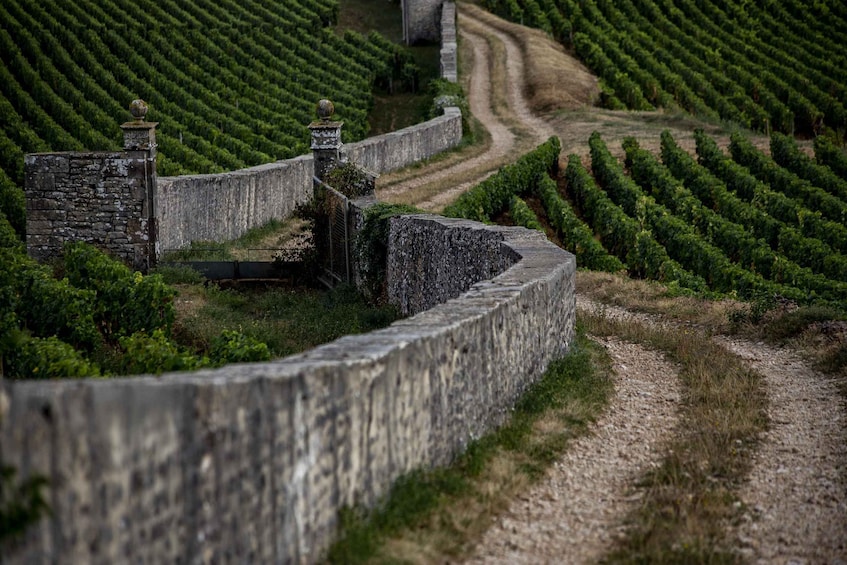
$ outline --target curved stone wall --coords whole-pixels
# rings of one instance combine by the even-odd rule
[[[356,503],[372,505],[397,477],[415,468],[449,463],[469,442],[502,423],[521,392],[541,375],[551,360],[566,353],[573,338],[575,257],[549,243],[540,233],[430,216],[409,216],[392,220],[389,258],[392,299],[415,310],[447,300],[378,332],[343,338],[300,355],[267,363],[228,366],[217,370],[122,379],[0,382],[0,407],[7,407],[0,428],[0,457],[23,475],[40,472],[49,478],[52,515],[30,530],[20,547],[6,558],[9,563],[50,562],[315,562],[336,534],[339,507]]]
[[[289,217],[296,207],[311,200],[313,193],[313,155],[304,156],[226,173],[159,178],[154,202],[157,213],[159,254],[182,247],[193,241],[223,241],[237,238],[249,229],[266,224],[269,220]],[[344,151],[353,162],[376,173],[392,171],[431,157],[459,144],[462,137],[461,113],[458,108],[448,107],[441,116],[420,124],[344,146]]]

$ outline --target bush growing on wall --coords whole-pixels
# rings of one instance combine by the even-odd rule
[[[406,205],[396,205],[384,203],[379,203],[366,210],[363,226],[356,239],[356,253],[358,257],[359,273],[362,279],[362,288],[365,295],[371,302],[381,302],[385,295],[385,279],[388,248],[387,245],[391,218],[399,215],[421,213],[419,209]]]

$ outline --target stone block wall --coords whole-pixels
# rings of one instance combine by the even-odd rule
[[[155,170],[148,151],[141,149],[115,152],[89,152],[30,154],[25,156],[25,188],[27,199],[27,249],[32,257],[44,261],[60,255],[65,241],[83,241],[90,242],[120,258],[134,269],[146,270],[155,254],[154,194]]]
[[[407,45],[411,45],[422,42],[435,42],[440,40],[440,32],[439,28],[441,13],[441,7],[443,0],[401,0],[402,9],[404,38]]]
[[[226,173],[159,178],[157,194],[159,217],[160,249],[164,252],[183,247],[193,241],[223,241],[235,239],[250,229],[263,225],[272,219],[283,219],[290,216],[297,206],[308,202],[312,199],[313,159],[311,154],[291,159]]]
[[[419,265],[416,276],[440,281],[407,298],[408,286],[397,285],[393,298],[401,303],[433,304],[445,296],[456,297],[374,333],[345,337],[297,356],[261,364],[236,365],[201,372],[107,380],[0,382],[0,407],[7,407],[0,424],[0,457],[24,476],[37,472],[49,477],[52,514],[30,530],[17,550],[4,556],[5,563],[222,562],[312,563],[319,560],[337,532],[339,507],[356,503],[370,505],[387,492],[393,480],[412,469],[447,464],[472,441],[504,421],[518,396],[541,375],[551,360],[567,353],[573,336],[575,259],[534,232],[520,228],[490,228],[473,222],[426,216],[411,216],[392,220],[391,265]],[[457,251],[437,264],[421,260],[428,240],[437,245],[452,241],[484,246],[486,257],[475,276],[462,267],[467,254]],[[473,280],[492,270],[492,265],[512,265],[489,280]]]
[[[195,240],[223,241],[236,238],[252,228],[261,226],[273,218],[282,219],[288,217],[296,207],[311,200],[313,193],[313,155],[308,155],[228,173],[159,178],[157,191],[160,250],[170,250],[184,246]],[[447,107],[442,116],[401,130],[344,145],[343,149],[349,160],[375,173],[391,172],[459,145],[462,137],[461,113],[458,108]]]
[[[456,8],[454,2],[445,2],[442,7],[441,22],[441,49],[440,53],[441,77],[451,82],[457,82],[457,49]]]

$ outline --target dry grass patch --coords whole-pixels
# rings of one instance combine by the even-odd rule
[[[624,275],[590,271],[577,271],[576,283],[579,293],[599,302],[622,307],[632,311],[656,315],[709,329],[709,333],[721,333],[729,331],[732,325],[730,321],[733,313],[744,311],[746,307],[744,303],[730,299],[710,300],[689,296],[675,294],[662,284],[652,281],[632,279]]]
[[[726,538],[726,525],[738,517],[736,490],[751,466],[750,455],[767,423],[765,391],[761,376],[748,368],[740,358],[714,343],[704,331],[682,327],[667,329],[634,321],[608,317],[600,313],[582,313],[587,331],[597,335],[610,336],[643,344],[664,352],[679,365],[684,396],[679,429],[660,466],[642,479],[638,487],[644,494],[639,508],[628,517],[628,536],[608,555],[608,561],[617,563],[719,563],[736,561]],[[708,310],[708,302],[703,301],[704,309]]]
[[[540,114],[563,109],[574,109],[594,105],[599,95],[599,80],[576,58],[568,53],[563,46],[552,40],[542,31],[511,23],[496,16],[475,5],[461,3],[461,10],[515,39],[524,54],[525,76],[526,81],[524,90],[532,109]]]
[[[472,443],[450,468],[415,472],[398,480],[385,500],[372,511],[350,510],[342,513],[343,539],[330,550],[329,560],[334,563],[432,563],[450,561],[465,557],[489,526],[493,517],[504,511],[512,499],[540,477],[565,449],[569,440],[586,432],[588,426],[603,410],[612,391],[611,364],[603,349],[580,334],[568,356],[552,364],[542,379],[531,388],[518,403],[508,423],[495,432]]]

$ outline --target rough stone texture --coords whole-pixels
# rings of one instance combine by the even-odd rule
[[[157,195],[159,215],[159,246],[162,251],[179,248],[197,240],[220,241],[237,238],[249,229],[263,225],[270,220],[288,217],[298,205],[308,202],[313,196],[314,160],[312,154],[228,173],[159,178]],[[394,170],[430,157],[457,145],[462,138],[461,113],[457,108],[445,108],[445,115],[414,126],[344,146],[349,159],[356,164],[376,173]]]
[[[402,0],[401,4],[403,19],[404,38],[407,45],[411,45],[421,42],[434,42],[439,40],[439,27],[441,7],[443,0]]]
[[[425,122],[386,134],[369,138],[358,142],[345,145],[345,152],[349,160],[368,170],[379,174],[399,169],[431,157],[456,146],[461,142],[462,136],[461,110],[455,107],[445,107],[443,115]]]
[[[27,200],[27,247],[29,255],[41,261],[60,255],[65,241],[85,241],[110,252],[135,269],[146,270],[155,255],[155,229],[152,188],[155,184],[155,166],[146,150],[129,150],[116,152],[89,152],[30,154],[25,156],[25,188]]]
[[[441,24],[441,49],[440,53],[441,73],[441,77],[451,82],[457,82],[457,50],[456,27],[456,10],[455,3],[451,2],[445,2],[442,7]]]
[[[404,315],[416,314],[457,296],[479,281],[489,279],[502,272],[521,258],[518,254],[501,246],[506,234],[512,234],[514,230],[508,228],[489,226],[466,220],[442,218],[437,216],[420,215],[392,218],[388,243],[389,257],[387,268],[387,282],[389,302],[397,306]]]
[[[477,241],[505,255],[502,264],[515,264],[489,281],[474,282],[460,274],[455,292],[433,286],[435,294],[465,294],[372,334],[346,337],[294,357],[268,363],[229,366],[215,371],[109,380],[0,382],[0,405],[9,406],[0,426],[0,457],[26,476],[37,471],[49,477],[52,515],[30,530],[21,547],[5,557],[7,563],[50,562],[304,562],[316,562],[335,535],[339,506],[354,503],[373,504],[398,476],[414,468],[447,463],[474,438],[502,423],[518,395],[557,357],[567,352],[573,336],[575,258],[526,229],[506,230],[427,216],[398,219],[397,233],[419,233],[420,240],[452,238],[458,241]]]
[[[160,177],[158,181],[158,199],[160,247],[163,252],[182,247],[196,240],[224,241],[237,238],[249,229],[263,225],[272,219],[282,219],[291,215],[296,207],[312,199],[313,157],[308,155],[227,173],[173,177]]]

